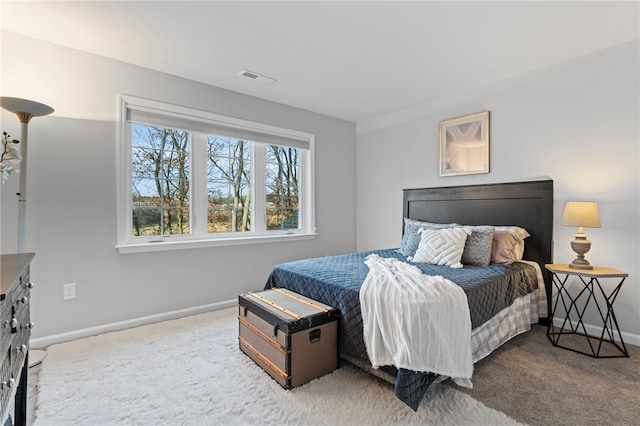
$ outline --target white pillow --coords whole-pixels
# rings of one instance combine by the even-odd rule
[[[462,268],[461,258],[464,250],[466,239],[470,232],[467,228],[451,228],[434,230],[430,229],[420,228],[419,232],[421,239],[419,246],[414,256],[407,258],[411,261],[419,263],[425,263],[449,266],[453,268]]]

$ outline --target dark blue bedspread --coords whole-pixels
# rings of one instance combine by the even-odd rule
[[[536,270],[528,265],[519,263],[511,265],[465,266],[461,269],[410,262],[394,248],[301,260],[285,263],[276,266],[268,278],[265,288],[277,287],[286,288],[339,309],[341,315],[339,329],[339,353],[369,362],[363,338],[363,328],[359,297],[359,290],[369,270],[364,261],[369,254],[374,253],[386,258],[393,257],[417,266],[427,275],[440,275],[454,282],[463,288],[467,296],[470,308],[472,328],[478,327],[506,307],[512,304],[514,300],[529,293],[537,288]],[[400,369],[396,377],[395,394],[415,411],[424,394],[435,378],[433,374],[416,372]]]

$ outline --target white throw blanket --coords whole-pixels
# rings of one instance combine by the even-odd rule
[[[416,267],[394,258],[382,258],[375,254],[370,254],[365,261],[370,270],[361,288],[360,295],[366,349],[372,365],[377,368],[385,364],[416,371],[435,373],[453,378],[458,385],[470,388],[473,369],[471,350],[471,322],[467,298],[462,288],[441,276],[427,276]]]

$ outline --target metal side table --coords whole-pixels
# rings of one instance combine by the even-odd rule
[[[547,335],[553,345],[559,347],[594,357],[599,358],[630,357],[623,340],[613,308],[613,304],[628,274],[612,268],[594,266],[593,270],[584,270],[571,268],[566,264],[546,264],[545,268],[552,273],[552,281],[557,292],[553,297],[551,320],[547,330]],[[597,337],[589,334],[583,321],[584,313],[589,305],[595,306],[602,320],[602,333]],[[584,336],[587,340],[590,351],[577,349],[560,343],[560,337],[568,334],[576,334]],[[573,297],[566,287],[570,276],[577,276],[584,287]],[[611,278],[620,280],[608,295],[601,284],[599,279]],[[554,326],[554,319],[560,303],[564,309],[565,316],[560,327]],[[615,355],[601,354],[603,343],[612,344],[620,353]],[[577,315],[577,321],[572,321],[570,317],[573,311]],[[597,296],[602,296],[600,301]]]

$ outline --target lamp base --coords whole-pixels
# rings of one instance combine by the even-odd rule
[[[592,270],[593,266],[585,259],[584,255],[589,251],[591,247],[591,243],[583,232],[579,232],[574,236],[574,240],[571,241],[571,247],[577,256],[569,266],[570,268],[584,270]]]
[[[569,267],[573,269],[588,270],[593,270],[594,268],[592,265],[585,261],[586,263],[587,264],[580,263],[576,263],[577,258],[576,260],[573,261],[573,263],[569,264]]]

